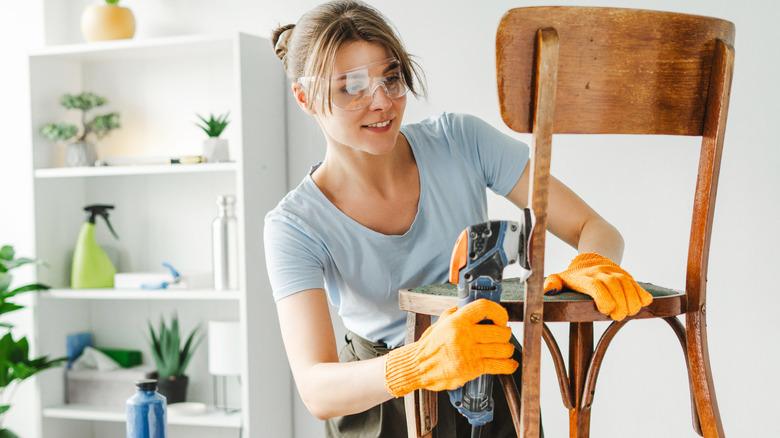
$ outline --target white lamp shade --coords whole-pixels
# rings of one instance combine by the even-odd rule
[[[241,355],[240,350],[241,340],[239,322],[217,321],[208,321],[208,366],[210,374],[220,376],[233,376],[240,375],[241,367]]]

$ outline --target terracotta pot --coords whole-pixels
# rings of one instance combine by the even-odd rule
[[[106,4],[96,4],[86,7],[81,18],[81,27],[84,38],[89,42],[107,40],[125,39],[132,38],[135,32],[135,20],[132,11],[127,8],[119,6]]]

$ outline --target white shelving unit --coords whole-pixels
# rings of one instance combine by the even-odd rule
[[[282,70],[266,39],[242,33],[227,35],[185,36],[47,47],[29,56],[34,188],[36,257],[49,265],[37,268],[37,279],[53,288],[34,297],[33,355],[65,356],[65,335],[89,330],[98,346],[142,350],[145,364],[153,364],[145,338],[145,324],[176,312],[186,333],[200,323],[205,330],[208,320],[236,320],[241,326],[242,374],[228,389],[232,393],[231,406],[241,407],[240,413],[228,414],[213,412],[200,416],[168,416],[170,437],[283,437],[292,435],[292,404],[289,370],[281,341],[273,300],[265,269],[262,236],[263,217],[286,192],[285,82]],[[221,291],[200,288],[160,290],[69,289],[70,262],[79,230],[86,217],[83,207],[94,202],[116,205],[109,217],[120,238],[113,239],[99,220],[98,242],[118,256],[118,272],[162,271],[161,262],[170,261],[182,274],[203,275],[211,272],[211,222],[217,213],[216,198],[223,193],[236,195],[239,227],[239,290]],[[93,112],[119,111],[122,127],[98,142],[98,158],[200,155],[203,135],[194,125],[195,114],[231,112],[231,122],[224,134],[230,144],[231,163],[63,168],[64,146],[52,144],[38,133],[45,122],[75,120],[76,112],[67,112],[57,104],[62,94],[91,91],[108,98],[109,104]],[[40,405],[40,430],[43,438],[119,438],[124,436],[124,406],[89,406],[65,404],[64,369],[48,370],[35,378]],[[207,365],[208,346],[205,338],[186,372],[190,378],[188,401],[213,402],[212,382]]]

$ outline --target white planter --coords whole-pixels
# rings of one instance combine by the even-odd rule
[[[71,167],[93,166],[96,158],[95,147],[88,142],[81,142],[77,141],[66,144],[65,162],[66,166]]]
[[[206,162],[226,162],[230,160],[229,155],[229,148],[227,139],[217,138],[206,138],[203,143],[203,154],[206,158]]]

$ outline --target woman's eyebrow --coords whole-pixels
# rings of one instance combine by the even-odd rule
[[[395,61],[397,62],[393,62],[386,67],[383,72],[384,73],[386,73],[390,71],[399,67],[400,66],[399,62]]]

